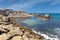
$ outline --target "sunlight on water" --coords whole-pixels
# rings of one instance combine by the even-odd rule
[[[30,19],[26,19],[28,20],[20,21],[29,25],[34,25],[39,24],[39,22],[35,20]]]

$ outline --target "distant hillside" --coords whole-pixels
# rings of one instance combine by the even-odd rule
[[[16,13],[14,14],[21,13],[19,14],[23,13],[27,13],[24,11],[16,11],[9,9],[3,9],[5,10],[0,10],[0,15],[5,15],[6,16],[10,14],[11,12],[11,14]]]

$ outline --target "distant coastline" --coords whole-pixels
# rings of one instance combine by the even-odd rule
[[[33,13],[31,14],[24,11],[15,11],[10,9],[6,9],[4,10],[0,10],[0,14],[2,14],[12,18],[29,18],[35,16],[43,20],[47,20],[51,18],[52,18],[51,15],[46,13],[45,15],[37,14]]]

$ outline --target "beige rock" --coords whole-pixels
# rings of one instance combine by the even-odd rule
[[[27,35],[31,34],[28,32],[23,33],[26,35]]]
[[[32,34],[26,36],[29,38],[34,38],[34,35],[30,35]]]
[[[30,40],[36,40],[34,38],[30,38]]]
[[[8,39],[7,34],[4,34],[0,35],[0,40],[7,40]]]
[[[29,40],[40,40],[38,39],[32,38]]]
[[[23,40],[21,36],[16,36],[11,39],[12,40]]]
[[[11,30],[13,29],[13,24],[5,25],[1,24],[0,27],[0,31],[8,32],[7,31],[7,30]],[[6,30],[4,29],[8,29]]]
[[[3,25],[0,25],[0,29],[4,28],[3,27]]]
[[[9,30],[13,29],[13,24],[8,24],[10,25],[3,25],[3,29],[8,29]]]
[[[42,40],[44,39],[40,39],[30,38],[30,40]]]
[[[12,30],[13,28],[13,24],[9,24],[11,25],[7,25],[9,26],[8,29],[8,30]]]
[[[25,35],[23,35],[23,40],[29,40],[29,38]]]
[[[3,25],[0,25],[0,31],[6,32],[8,31],[4,30]]]
[[[29,38],[34,38],[34,35],[30,34],[30,32],[25,32],[24,35],[25,35]]]
[[[13,40],[43,40],[43,37],[42,36],[35,33],[29,28],[28,28],[24,26],[23,26],[14,20],[14,22],[12,18],[11,22],[12,20],[13,22],[13,24],[8,24],[8,22],[6,22],[5,18],[6,20],[6,17],[1,15],[1,16],[3,20],[3,22],[0,26],[0,31],[3,32],[0,36],[0,40],[8,40],[6,39]],[[12,38],[12,39],[9,38],[13,37]],[[2,21],[1,19],[0,21]]]
[[[14,30],[9,30],[11,31],[7,33],[12,36],[13,36],[17,34],[18,35],[23,35],[23,32],[17,27],[17,28],[12,29]]]
[[[35,34],[35,38],[40,39],[41,39],[41,36],[37,34]]]

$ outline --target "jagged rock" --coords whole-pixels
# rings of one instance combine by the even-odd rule
[[[30,38],[30,40],[39,40],[41,39]]]
[[[29,40],[29,38],[25,35],[23,35],[23,40]]]
[[[2,35],[0,35],[0,39],[3,38],[2,40],[7,40],[8,38],[9,40],[43,40],[43,37],[40,36],[41,36],[33,32],[33,33],[31,29],[25,28],[23,26],[21,29],[20,27],[13,27],[12,25],[0,25],[0,31],[3,31],[6,32],[5,34],[2,33]],[[10,30],[10,31],[7,31],[7,30]],[[10,39],[12,37],[12,39]],[[5,30],[5,29],[7,29]],[[6,31],[7,31],[7,32]],[[23,32],[24,31],[24,32]],[[4,36],[3,35],[4,35]],[[15,38],[16,38],[16,39]],[[17,38],[18,38],[18,39]],[[22,39],[21,39],[22,38]]]
[[[11,40],[17,40],[18,37],[18,40],[20,39],[21,40],[23,39],[23,40],[38,40],[41,39],[41,36],[33,32],[33,33],[31,29],[28,28],[25,28],[25,27],[13,27],[13,24],[5,25],[4,24],[0,25],[0,31],[8,32],[4,34],[2,33],[2,35],[0,35],[0,38],[4,37],[4,39],[1,40],[7,40],[8,39],[10,40],[11,37],[13,38]],[[7,31],[7,30],[10,30],[10,31]],[[23,31],[25,31],[23,32]],[[21,39],[21,38],[23,38]],[[3,36],[4,35],[4,36]],[[5,36],[6,36],[6,37]],[[17,37],[17,38],[16,37]],[[16,38],[16,39],[15,38]],[[43,40],[43,39],[42,40]]]
[[[12,40],[23,40],[21,36],[16,36],[11,39]]]
[[[4,30],[3,25],[0,25],[0,31],[2,32],[6,32],[8,31]]]
[[[30,40],[44,40],[42,39],[30,38]]]
[[[13,28],[13,24],[5,25],[1,24],[0,27],[0,31],[3,32],[8,32],[8,30],[12,30]]]
[[[7,40],[8,38],[7,34],[3,33],[5,34],[0,35],[0,40]]]
[[[21,24],[19,24],[17,22],[14,21],[12,24],[10,23],[8,24],[8,22],[5,22],[5,21],[0,25],[0,40],[43,40],[43,37],[42,36],[35,33],[30,28],[27,28],[27,27],[23,26]],[[4,18],[4,17],[3,17]],[[5,19],[4,20],[5,20]],[[12,20],[11,20],[12,21]],[[6,24],[7,23],[7,24]]]
[[[12,36],[17,35],[23,35],[23,32],[18,28],[20,27],[17,27],[15,28],[11,30],[9,30],[11,31],[7,33]]]
[[[41,39],[41,36],[37,34],[35,34],[35,38],[37,39]]]
[[[24,35],[25,35],[29,38],[34,38],[34,34],[33,36],[30,32],[25,32]]]
[[[8,24],[10,25],[3,25],[3,29],[12,30],[13,28],[13,24]]]

